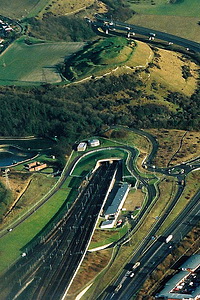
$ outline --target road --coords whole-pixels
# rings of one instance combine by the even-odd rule
[[[90,180],[90,182],[76,201],[70,212],[64,216],[51,232],[46,236],[44,236],[39,244],[32,248],[30,248],[25,257],[23,257],[9,270],[4,275],[0,282],[0,286],[2,291],[12,282],[12,287],[6,299],[32,299],[46,299],[50,300],[57,299],[61,299],[69,286],[86,252],[87,247],[90,240],[107,190],[117,166],[113,163],[99,167]]]
[[[80,263],[83,258],[93,231],[102,203],[103,194],[102,190],[106,189],[106,184],[110,181],[106,174],[106,170],[101,171],[100,168],[97,173],[102,172],[97,181],[90,183],[79,197],[70,211],[66,213],[50,233],[42,238],[40,243],[28,251],[27,255],[19,260],[5,275],[0,284],[3,290],[9,282],[13,282],[13,286],[7,299],[14,299],[18,295],[18,299],[25,297],[29,299],[62,299],[63,295],[67,290],[71,283]],[[132,148],[127,146],[111,147],[114,148],[120,148],[130,153],[129,158],[126,163],[130,171],[141,181],[148,191],[148,199],[145,206],[140,214],[140,218],[144,217],[146,210],[153,200],[156,194],[155,186],[148,183],[148,179],[140,176],[134,166],[134,158],[137,152]],[[157,221],[156,225],[142,243],[140,248],[131,261],[131,263],[135,263],[145,251],[151,242],[151,238],[168,215],[178,200],[184,188],[184,184],[179,184],[176,195],[168,207],[168,209],[162,217]],[[186,173],[199,166],[199,160],[197,159],[189,163],[181,165],[177,168],[162,169],[158,171],[168,174],[170,170],[172,176],[184,178]],[[150,162],[156,152],[157,143],[155,142],[147,161]],[[131,233],[129,232],[119,243],[119,245],[127,239]],[[122,294],[126,283],[131,278],[127,278],[124,282],[123,288],[119,290]],[[72,163],[65,175],[69,174],[75,162]],[[148,168],[152,168],[149,163]]]
[[[200,43],[185,39],[178,36],[173,35],[163,32],[143,27],[117,21],[115,21],[98,16],[96,16],[96,20],[92,22],[92,25],[96,27],[100,27],[104,29],[112,30],[112,34],[115,34],[115,30],[118,30],[123,31],[127,34],[133,32],[137,34],[149,37],[151,33],[155,34],[155,39],[158,40],[164,41],[168,43],[172,43],[194,52],[200,53]],[[135,36],[132,37],[135,38]]]
[[[200,191],[198,191],[192,199],[184,210],[173,223],[164,233],[164,237],[160,237],[153,241],[150,247],[143,253],[137,257],[134,256],[131,261],[130,259],[130,263],[134,264],[136,260],[140,261],[140,265],[133,278],[129,277],[131,276],[126,277],[127,270],[123,270],[120,276],[114,284],[115,287],[120,286],[120,282],[122,282],[122,285],[118,292],[111,292],[106,295],[100,297],[99,299],[110,300],[128,300],[132,298],[138,291],[142,285],[148,277],[153,271],[173,249],[183,236],[187,234],[196,223],[200,216]],[[168,243],[165,242],[166,237],[170,234],[174,235],[173,236],[173,240]]]
[[[142,261],[143,257],[142,254],[146,253],[147,249],[151,250],[152,236],[153,238],[160,227],[170,214],[173,209],[177,203],[185,187],[185,178],[187,174],[193,170],[200,168],[200,160],[198,157],[194,159],[187,163],[180,164],[175,167],[167,168],[157,168],[150,165],[152,163],[154,156],[157,152],[158,144],[155,138],[149,134],[137,129],[127,129],[135,131],[139,134],[146,136],[152,143],[152,147],[151,151],[146,159],[145,164],[150,171],[155,171],[169,176],[173,176],[177,178],[177,191],[176,193],[164,212],[142,242],[137,250],[134,254],[129,263],[129,265],[133,264],[134,265],[138,260]],[[177,230],[178,234],[177,242],[181,240],[187,233],[197,223],[196,216],[199,221],[199,208],[195,207],[191,213],[192,206],[198,205],[200,194],[199,190],[185,209],[183,213],[174,221],[173,226],[166,231],[165,236],[171,235],[172,230]],[[137,277],[134,276],[134,279],[126,276],[127,270],[123,270],[118,278],[113,285],[116,287],[120,287],[119,292],[115,293],[111,292],[110,294],[105,295],[105,292],[99,296],[98,300],[105,299],[129,299],[133,296],[136,291],[130,292],[130,298],[126,298],[126,292],[128,295],[127,289],[132,290],[133,282]],[[160,254],[160,259],[155,258],[151,253],[149,260],[154,259],[152,266],[153,271],[156,267],[171,250],[171,248],[167,249],[164,244],[165,252]],[[135,286],[139,289],[143,282],[141,278],[145,278],[150,274],[150,268],[149,267],[145,277],[143,273],[137,282]],[[124,240],[124,239],[118,242],[118,248],[123,244]],[[157,253],[156,250],[160,241],[158,241],[155,248],[153,248],[153,252]],[[188,219],[188,225],[184,226],[179,224],[186,223]],[[131,167],[132,162],[129,167],[134,172],[133,166]],[[127,288],[126,284],[128,285],[130,280],[130,287]],[[148,185],[145,179],[143,178],[144,183]],[[118,298],[121,293],[123,296],[122,298]],[[144,262],[148,259],[145,255]],[[174,241],[176,236],[174,231]],[[139,175],[140,180],[143,179]],[[195,214],[194,218],[191,214]],[[190,221],[194,219],[194,223]],[[156,260],[159,263],[155,263]],[[153,245],[156,243],[154,241]],[[123,283],[121,287],[122,281]],[[142,269],[142,263],[141,266]]]

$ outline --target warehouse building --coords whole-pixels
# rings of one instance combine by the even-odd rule
[[[121,209],[128,194],[130,187],[131,186],[127,183],[122,183],[119,188],[111,203],[104,213],[104,216],[107,220],[103,222],[102,221],[101,228],[113,228]]]

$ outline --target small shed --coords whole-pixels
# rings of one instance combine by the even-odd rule
[[[87,146],[88,145],[84,142],[80,142],[82,143],[79,143],[77,147],[77,151],[85,151]]]
[[[100,141],[97,139],[90,139],[92,140],[88,140],[88,145],[92,147],[96,147],[100,145]]]

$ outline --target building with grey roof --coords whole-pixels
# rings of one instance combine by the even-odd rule
[[[111,218],[115,218],[116,219],[121,209],[128,194],[130,187],[128,183],[123,183],[119,188],[112,202],[105,212],[104,213],[105,218],[107,219]]]
[[[115,223],[115,219],[113,220],[109,220],[103,221],[100,227],[103,229],[109,228],[113,228]]]
[[[172,300],[179,299],[181,300],[186,299],[195,300],[200,299],[200,254],[195,254],[197,255],[192,255],[181,267],[181,271],[172,277],[166,284],[164,288],[156,297],[156,298],[161,299],[168,299]]]
[[[89,146],[94,147],[96,147],[100,145],[100,141],[97,139],[92,139],[87,141]]]
[[[187,269],[194,270],[200,266],[200,254],[194,254],[196,255],[192,255],[188,260],[181,265],[181,269],[183,270]]]

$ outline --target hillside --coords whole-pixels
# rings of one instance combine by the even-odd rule
[[[103,76],[114,73],[114,74],[125,73],[129,72],[133,68],[140,66],[145,67],[151,60],[153,56],[153,53],[149,46],[141,42],[137,43],[126,39],[121,37],[111,37],[106,39],[100,39],[87,46],[81,51],[72,56],[65,61],[65,68],[63,73],[66,78],[73,81],[82,79],[86,77],[97,76]]]
[[[139,76],[145,86],[144,90],[146,94],[142,95],[139,105],[148,103],[150,99],[152,103],[158,104],[159,100],[163,106],[168,104],[163,101],[169,90],[172,92],[179,92],[189,96],[193,93],[197,86],[198,78],[198,67],[196,63],[191,61],[188,56],[175,52],[154,47],[150,47],[146,44],[138,41],[128,40],[121,37],[109,37],[105,39],[100,39],[88,45],[82,50],[73,55],[66,60],[63,70],[63,74],[67,80],[74,81],[79,81],[83,79],[98,78],[101,76],[117,75],[127,73],[131,73],[135,71],[140,72]],[[173,105],[174,109],[178,108]]]

